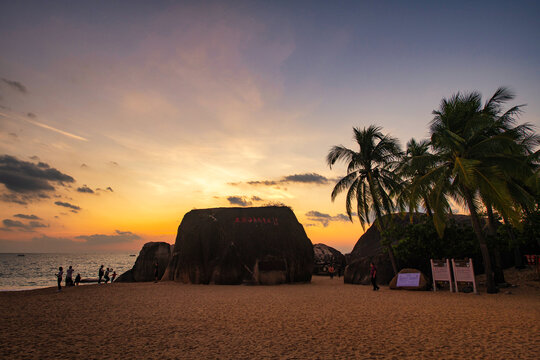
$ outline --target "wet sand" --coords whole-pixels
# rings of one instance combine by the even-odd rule
[[[513,359],[537,359],[540,352],[540,289],[534,284],[511,289],[512,294],[452,294],[448,292],[423,292],[393,291],[384,286],[376,293],[369,286],[345,285],[340,278],[314,277],[311,284],[271,286],[221,286],[187,285],[169,282],[125,284],[91,285],[65,289],[59,293],[53,288],[19,292],[0,292],[0,358],[51,359],[87,358],[92,359],[153,359],[157,358],[200,359]]]

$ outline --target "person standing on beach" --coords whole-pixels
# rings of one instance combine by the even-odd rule
[[[330,274],[330,279],[333,279],[335,270],[333,265],[330,265],[328,268],[329,276]]]
[[[370,277],[373,288],[374,291],[379,290],[379,288],[376,282],[376,278],[377,270],[373,262],[370,262]]]
[[[109,276],[109,268],[106,268],[105,274],[104,275],[104,279],[106,285],[110,279]]]
[[[75,279],[75,285],[78,286],[79,286],[81,279],[80,273],[78,273]]]
[[[72,275],[74,271],[71,265],[70,265],[67,271],[66,270],[66,274],[65,285],[68,286],[72,286],[74,285]]]
[[[63,274],[63,267],[59,267],[59,270],[57,274],[56,273],[58,286],[58,291],[61,291],[61,285]]]
[[[115,271],[114,272],[112,268],[111,267],[111,271],[113,271],[111,279],[111,285],[114,281],[116,276],[117,275]]]
[[[154,264],[154,271],[155,283],[159,282],[158,281],[159,265],[157,259]]]
[[[98,278],[98,284],[100,284],[103,276],[104,274],[104,269],[103,271],[104,265],[101,265],[100,269],[99,267]]]

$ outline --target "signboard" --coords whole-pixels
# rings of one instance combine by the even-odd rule
[[[399,273],[398,276],[397,280],[396,287],[418,287],[419,285],[420,277],[420,273]]]
[[[456,289],[456,292],[458,292],[458,282],[473,282],[474,293],[477,293],[473,266],[472,259],[456,260],[452,259],[453,270]]]
[[[450,266],[448,259],[442,260],[437,260],[431,259],[431,266],[433,282],[433,288],[435,292],[437,288],[436,285],[436,281],[448,281],[450,288],[450,292],[453,292],[452,285]]]

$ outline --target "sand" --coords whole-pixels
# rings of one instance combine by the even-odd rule
[[[172,282],[98,285],[91,285],[65,289],[59,293],[53,288],[19,292],[0,292],[0,358],[53,359],[89,358],[97,359],[327,359],[537,359],[540,352],[540,289],[534,283],[494,295],[452,294],[448,292],[424,292],[394,291],[382,286],[380,291],[374,293],[369,286],[345,285],[341,278],[314,277],[311,284],[271,286],[224,286],[186,285]]]

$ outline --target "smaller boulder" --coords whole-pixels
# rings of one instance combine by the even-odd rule
[[[155,280],[155,262],[158,261],[158,279],[161,279],[169,262],[171,254],[171,245],[164,242],[149,242],[144,245],[139,254],[132,269],[129,270],[119,276],[115,282],[142,282]]]
[[[400,271],[389,283],[389,288],[394,290],[398,289],[413,290],[429,290],[429,283],[425,275],[419,270],[415,269],[405,268]],[[419,274],[418,285],[404,286],[402,285],[398,287],[398,278],[400,274]]]

